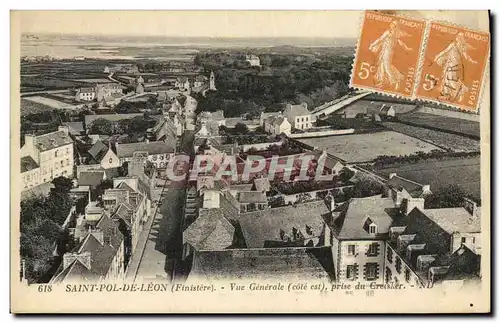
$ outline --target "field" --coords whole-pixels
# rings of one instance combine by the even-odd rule
[[[341,118],[338,116],[331,116],[324,120],[318,120],[317,124],[321,126],[329,126],[333,129],[354,129],[360,131],[368,131],[385,130],[383,127],[376,123],[372,122],[372,119],[356,118]]]
[[[374,101],[363,99],[353,103],[349,105],[345,108],[337,111],[335,114],[340,115],[346,114],[344,115],[348,118],[354,118],[357,114],[361,113],[365,114],[378,113],[383,103],[392,107],[393,106],[397,114],[402,113],[406,113],[415,109],[416,109],[416,105],[408,103],[392,102],[388,98],[387,101]]]
[[[388,129],[402,133],[409,136],[427,141],[437,146],[457,152],[465,152],[480,151],[480,141],[454,134],[418,127],[396,122],[384,122],[383,125]]]
[[[27,100],[23,98],[21,98],[21,115],[25,115],[42,112],[45,111],[49,111],[53,110],[51,107],[43,104],[32,101]]]
[[[447,117],[424,113],[415,113],[408,115],[398,116],[398,118],[404,122],[408,122],[418,126],[431,127],[443,130],[444,131],[449,131],[461,134],[478,137],[479,139],[480,133],[480,126],[479,122]]]
[[[394,156],[411,154],[418,151],[427,152],[440,148],[420,140],[413,138],[397,132],[389,131],[385,131],[367,134],[361,134],[334,136],[310,139],[301,139],[298,141],[317,148],[321,150],[325,150],[329,153],[351,163],[365,162],[370,161],[381,155]]]
[[[29,97],[25,97],[24,100],[34,102],[39,104],[44,105],[50,108],[56,108],[54,109],[65,108],[70,107],[71,105],[60,101],[40,96],[33,96]]]
[[[422,184],[430,184],[431,192],[448,185],[455,184],[459,186],[475,198],[479,200],[481,196],[480,191],[480,156],[476,157],[442,160],[429,160],[416,163],[401,165],[397,165],[376,170],[377,173],[387,176],[391,173],[396,173],[401,176]]]

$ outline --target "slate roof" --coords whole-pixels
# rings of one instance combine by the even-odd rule
[[[175,153],[175,146],[170,143],[165,142],[161,141],[157,141],[153,142],[144,142],[134,143],[120,144],[116,145],[117,156],[120,158],[127,158],[132,157],[134,152],[139,151],[147,151],[149,155],[154,155],[171,153]]]
[[[103,141],[98,140],[88,151],[88,152],[92,157],[95,161],[100,162],[108,150],[108,146],[101,142]]]
[[[219,208],[212,209],[200,209],[198,218],[184,231],[183,236],[184,243],[188,243],[193,246],[196,250],[219,250],[228,248],[233,243],[235,228],[224,216],[224,212]]]
[[[293,118],[299,116],[310,115],[311,113],[303,104],[295,105],[288,104],[285,109],[283,113],[285,116]]]
[[[34,169],[39,167],[39,166],[31,156],[26,156],[21,158],[21,173],[23,173]]]
[[[402,177],[395,175],[386,182],[386,184],[390,187],[401,191],[401,188],[404,188],[411,196],[416,198],[421,196],[423,191],[423,185],[420,184],[416,182],[411,181]]]
[[[204,82],[208,81],[208,78],[206,76],[202,75],[197,75],[199,76],[196,76],[195,80],[199,82]]]
[[[188,80],[189,79],[185,76],[181,76],[177,78],[177,81],[181,83],[186,83]]]
[[[334,221],[334,232],[338,239],[354,240],[355,239],[364,239],[385,238],[389,232],[389,228],[397,222],[393,220],[397,220],[398,210],[394,205],[393,199],[388,198],[384,198],[380,196],[373,196],[364,198],[353,198],[344,204],[346,205],[339,216]],[[377,225],[377,234],[370,234],[366,225],[368,220]]]
[[[442,208],[438,209],[434,209],[416,210],[423,214],[438,225],[445,231],[451,234],[455,232],[470,233],[474,233],[481,232],[481,216],[472,216],[465,208]],[[480,207],[477,213],[480,214]]]
[[[65,281],[76,280],[91,281],[104,278],[108,272],[124,238],[123,234],[119,230],[116,224],[107,216],[103,215],[97,223],[95,228],[102,230],[104,239],[103,244],[95,237],[93,233],[89,233],[78,247],[72,251],[79,254],[90,252],[90,269],[86,267],[77,259],[70,264],[67,268],[63,269],[61,265],[52,282],[57,283]]]
[[[36,146],[39,151],[46,151],[73,143],[73,140],[63,130],[54,132],[42,135],[36,137]]]
[[[237,198],[240,203],[267,203],[267,198],[265,193],[261,191],[244,191],[238,193],[238,198]]]
[[[79,121],[81,122],[64,122],[63,125],[68,126],[70,134],[75,135],[79,135],[83,132],[84,132],[83,122]]]
[[[104,179],[105,173],[104,171],[84,171],[80,173],[78,180],[78,185],[81,186],[90,186],[95,187],[99,185],[102,181]]]
[[[195,253],[193,261],[193,267],[188,280],[205,280],[214,281],[233,279],[254,281],[291,279],[295,280],[302,279],[306,281],[323,280],[331,281],[334,280],[334,264],[331,249],[326,247],[321,248],[277,248],[255,249],[235,249],[219,251],[203,251]]]
[[[271,242],[282,242],[281,233],[282,231],[290,236],[294,228],[303,234],[305,239],[323,236],[326,225],[325,219],[329,217],[329,210],[324,201],[314,201],[295,205],[272,208],[246,213],[239,214],[239,222],[248,248],[263,248]]]

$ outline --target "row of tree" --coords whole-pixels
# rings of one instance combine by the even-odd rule
[[[24,261],[27,281],[31,283],[40,283],[47,282],[51,275],[51,273],[57,265],[54,261],[54,251],[60,250],[60,246],[65,244],[64,241],[66,234],[63,229],[62,225],[68,215],[73,203],[69,193],[72,186],[72,181],[64,177],[59,177],[54,179],[52,183],[54,186],[48,196],[35,196],[22,201],[21,206],[20,229],[20,251],[21,259]]]

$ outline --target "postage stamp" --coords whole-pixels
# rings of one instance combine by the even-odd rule
[[[428,100],[446,104],[468,110],[477,110],[486,67],[489,55],[490,37],[488,33],[473,31],[460,27],[435,22],[431,22],[428,37],[423,54],[423,62],[416,94],[417,99]]]
[[[420,54],[424,37],[425,21],[371,11],[367,11],[364,16],[351,78],[351,87],[370,90],[403,97],[411,98],[413,94],[416,80]]]

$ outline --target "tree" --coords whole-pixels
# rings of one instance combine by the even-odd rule
[[[339,180],[343,183],[347,183],[351,180],[350,179],[354,176],[355,172],[346,167],[344,167],[339,173]]]
[[[438,189],[425,199],[425,208],[448,208],[459,207],[463,205],[464,198],[470,198],[470,196],[460,187],[454,184],[452,184]]]
[[[105,134],[109,135],[113,134],[113,123],[110,121],[106,119],[102,118],[98,118],[92,122],[90,129],[90,132],[94,134]]]
[[[53,183],[54,187],[51,191],[56,192],[68,193],[73,187],[73,181],[66,177],[60,176],[56,178],[55,177],[52,181],[52,185]]]
[[[348,195],[350,195],[350,197],[359,198],[367,197],[382,194],[384,191],[383,185],[378,182],[367,178],[363,178],[356,182],[354,186]]]
[[[244,134],[248,134],[249,131],[248,126],[242,123],[237,123],[234,129],[236,133],[246,135]]]

